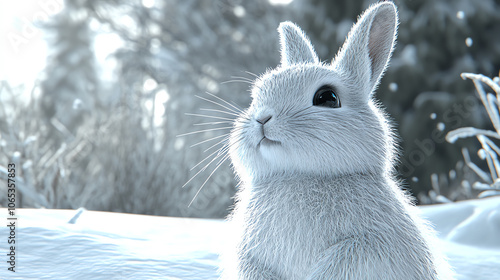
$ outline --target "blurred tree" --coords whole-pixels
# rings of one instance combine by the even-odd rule
[[[386,76],[382,82],[378,94],[391,115],[395,120],[402,139],[401,145],[403,152],[399,170],[416,196],[420,192],[426,192],[431,189],[431,177],[432,173],[445,174],[454,169],[457,162],[463,159],[459,148],[445,143],[444,136],[447,132],[461,126],[485,127],[489,124],[478,99],[469,99],[474,90],[471,84],[464,81],[459,77],[461,72],[475,72],[484,73],[490,76],[497,75],[500,65],[500,49],[493,46],[500,45],[500,37],[490,35],[500,33],[500,16],[497,12],[499,3],[493,0],[477,1],[396,1],[400,12],[400,24],[397,47],[393,59]],[[477,144],[472,141],[467,141],[463,144],[473,150],[477,149]]]
[[[41,207],[68,208],[78,206],[74,193],[80,193],[82,189],[73,187],[68,178],[74,168],[78,173],[78,166],[73,164],[74,156],[83,151],[83,146],[79,145],[82,139],[78,132],[85,120],[95,108],[95,98],[98,88],[98,81],[95,75],[94,53],[92,47],[93,38],[88,26],[89,18],[79,2],[67,1],[65,11],[55,16],[44,27],[47,33],[50,55],[48,59],[44,77],[40,83],[36,83],[29,100],[14,100],[7,105],[15,109],[9,119],[15,120],[8,131],[8,143],[4,146],[8,152],[15,154],[16,164],[19,168],[18,178],[20,194],[23,198],[19,207]],[[7,154],[7,161],[12,161],[11,156]],[[19,95],[18,98],[25,98],[27,95]]]
[[[98,86],[98,81],[95,74],[96,73],[92,34],[89,28],[89,18],[86,10],[80,6],[82,1],[65,1],[65,11],[55,16],[50,23],[46,25],[50,53],[48,59],[44,78],[41,84],[41,91],[40,102],[45,117],[50,124],[50,130],[53,136],[54,140],[58,139],[58,144],[65,138],[73,134],[82,122],[84,113],[88,113],[94,109]]]

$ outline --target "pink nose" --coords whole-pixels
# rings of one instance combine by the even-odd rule
[[[263,125],[269,121],[272,117],[273,116],[268,115],[270,116],[265,116],[258,119],[255,120],[262,125]]]

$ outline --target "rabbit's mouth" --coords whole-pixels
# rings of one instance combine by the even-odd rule
[[[257,149],[258,148],[261,146],[265,146],[269,147],[272,146],[281,145],[281,142],[272,140],[268,138],[265,136],[263,136],[263,137],[259,142],[257,145]]]

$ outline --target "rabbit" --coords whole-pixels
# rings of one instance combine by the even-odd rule
[[[235,120],[229,139],[229,155],[239,183],[234,209],[228,217],[234,239],[228,253],[222,256],[222,279],[452,279],[453,273],[444,257],[436,248],[433,231],[418,215],[417,209],[396,178],[393,166],[397,156],[395,136],[387,117],[373,96],[393,51],[398,25],[397,9],[392,2],[380,2],[369,7],[360,17],[349,33],[345,43],[331,63],[322,63],[302,29],[290,22],[282,22],[278,27],[281,49],[281,65],[257,78],[251,89],[252,104]]]

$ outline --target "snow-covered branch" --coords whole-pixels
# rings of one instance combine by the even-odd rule
[[[495,131],[481,129],[470,127],[459,128],[449,132],[446,136],[446,140],[450,143],[456,142],[459,138],[476,137],[481,144],[482,148],[478,151],[478,155],[481,160],[485,160],[488,166],[489,172],[484,171],[471,161],[468,151],[465,147],[462,151],[466,165],[474,171],[484,182],[475,182],[472,188],[483,191],[478,196],[483,197],[495,195],[500,195],[500,164],[498,160],[500,153],[500,148],[489,138],[500,139],[500,116],[499,112],[500,88],[499,84],[493,80],[481,74],[462,73],[461,77],[464,79],[471,79],[475,86],[479,96],[495,129]],[[483,83],[495,92],[495,94],[486,92]]]

